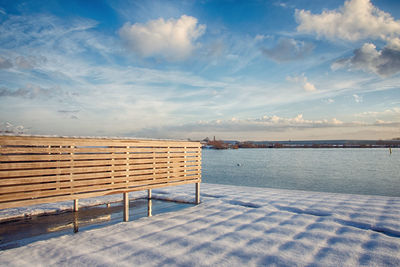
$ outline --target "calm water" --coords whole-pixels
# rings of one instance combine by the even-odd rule
[[[400,148],[393,148],[391,156],[388,149],[358,149],[249,149],[227,150],[203,150],[203,169],[202,174],[204,182],[212,183],[259,187],[264,187],[340,193],[392,196],[400,197]]]

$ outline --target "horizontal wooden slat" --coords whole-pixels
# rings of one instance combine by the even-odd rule
[[[91,160],[100,159],[127,159],[127,158],[131,159],[154,158],[154,157],[159,159],[164,158],[171,157],[169,158],[185,157],[192,158],[199,157],[201,153],[195,153],[191,154],[187,153],[176,153],[166,154],[168,153],[156,154],[149,153],[147,154],[76,154],[70,155],[66,154],[42,155],[0,155],[0,162],[10,162],[15,161],[13,162],[27,161],[25,162],[34,161],[67,160],[84,160],[93,159]]]
[[[35,169],[63,167],[72,167],[95,166],[102,166],[111,164],[118,165],[128,164],[132,165],[137,164],[153,163],[156,164],[168,162],[184,162],[197,164],[201,164],[201,161],[199,157],[195,158],[187,158],[182,157],[178,158],[171,158],[151,159],[153,158],[145,159],[132,159],[128,160],[124,159],[116,159],[113,161],[112,159],[102,160],[95,160],[69,161],[51,161],[29,162],[10,162],[0,164],[0,170],[12,170]]]
[[[2,186],[27,185],[55,182],[70,181],[72,176],[68,175],[60,175],[58,176],[42,176],[22,178],[14,179],[16,178],[1,178],[0,182]],[[92,179],[98,179],[114,177],[123,177],[127,180],[136,180],[144,178],[152,178],[156,179],[161,176],[165,176],[163,173],[159,174],[150,173],[148,174],[141,174],[137,176],[127,176],[129,173],[125,171],[117,172],[112,173],[110,172],[96,173],[76,174],[73,176],[73,180],[76,181]],[[186,174],[191,176],[193,169],[195,173],[201,174],[201,167],[195,168],[188,168]]]
[[[114,184],[106,183],[98,185],[89,183],[85,186],[79,186],[60,189],[42,190],[22,192],[17,192],[10,194],[2,194],[2,197],[0,198],[0,202],[9,201],[14,201],[22,199],[35,198],[47,197],[61,195],[69,194],[78,195],[83,192],[104,191],[111,191],[117,189],[128,189],[135,186],[142,186],[155,184],[165,182],[170,182],[190,180],[194,178],[192,177],[185,178],[183,175],[171,178],[163,177],[159,179],[152,180],[138,181],[129,181],[126,183],[122,183],[124,182]],[[193,177],[197,178],[196,176]]]
[[[172,174],[176,172],[186,171],[188,173],[201,170],[201,166],[192,166],[190,167],[183,167],[172,169],[162,168],[164,169],[155,169],[124,171],[109,172],[87,173],[82,173],[70,175],[70,174],[57,175],[47,176],[23,177],[4,178],[0,178],[0,187],[6,185],[30,184],[56,181],[75,180],[93,179],[100,178],[115,176],[120,176],[131,177],[135,177],[140,176],[146,174],[152,175],[156,178],[158,174],[168,173],[168,170]]]
[[[11,177],[23,177],[45,175],[50,175],[71,174],[78,173],[101,172],[111,171],[130,170],[155,169],[174,168],[178,168],[184,166],[191,166],[196,164],[182,162],[178,163],[169,163],[147,164],[126,165],[121,164],[117,165],[109,163],[109,165],[103,166],[80,167],[68,168],[47,168],[41,169],[19,170],[0,170],[0,178]]]
[[[108,177],[99,179],[81,180],[76,181],[64,180],[59,181],[55,182],[45,183],[41,183],[25,185],[24,184],[20,185],[16,185],[6,186],[0,187],[0,193],[5,194],[11,192],[18,192],[33,191],[44,190],[57,189],[69,187],[85,186],[90,185],[106,184],[128,182],[129,183],[137,181],[150,180],[158,180],[163,179],[168,177],[165,173],[164,175],[160,175],[154,176],[152,175],[136,177],[141,179],[136,179],[131,178],[127,179],[126,177],[114,177],[116,178]],[[186,176],[180,176],[184,178]]]
[[[173,153],[182,152],[191,153],[199,150],[196,148],[175,148],[177,147],[169,148],[147,147],[142,147],[134,148],[136,147],[124,148],[116,148],[110,147],[106,148],[102,147],[94,147],[80,148],[82,147],[74,148],[64,148],[26,147],[2,147],[1,152],[3,154],[61,154],[78,153],[76,154],[89,153],[97,154],[106,153],[115,153],[119,154],[128,153],[169,153],[167,152]]]
[[[20,207],[23,206],[40,204],[45,203],[49,203],[63,201],[73,200],[77,198],[76,196],[72,195],[66,195],[64,196],[58,196],[48,197],[44,199],[39,199],[21,200],[17,201],[0,203],[0,209]],[[182,182],[169,183],[155,184],[149,185],[128,189],[130,190],[118,190],[107,192],[109,191],[100,192],[84,193],[79,195],[79,198],[86,198],[102,196],[114,194],[121,194],[119,193],[138,191],[149,189],[153,189],[162,187],[182,185],[188,183],[188,181],[184,181]],[[199,178],[197,179],[190,180],[190,183],[200,183],[201,179]]]

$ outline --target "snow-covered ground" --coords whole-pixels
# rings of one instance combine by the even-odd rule
[[[220,185],[202,183],[201,188],[202,196],[200,205],[174,212],[160,214],[155,216],[78,233],[35,242],[22,247],[0,251],[0,262],[2,266],[50,265],[79,266],[94,266],[98,265],[127,266],[252,266],[272,265],[279,266],[400,266],[400,198],[375,196],[351,195]],[[194,184],[184,186],[153,190],[153,196],[194,201]],[[56,210],[60,204],[27,209],[2,210],[1,218],[25,213]],[[105,200],[86,200],[87,204],[99,203]],[[145,192],[135,193],[136,197],[145,196]],[[72,203],[61,205],[70,208]]]

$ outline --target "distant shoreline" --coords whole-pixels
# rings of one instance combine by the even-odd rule
[[[299,141],[244,141],[246,142],[234,141],[214,140],[212,141],[206,140],[202,140],[203,148],[208,149],[228,149],[251,148],[400,148],[400,140],[394,140],[321,140]]]

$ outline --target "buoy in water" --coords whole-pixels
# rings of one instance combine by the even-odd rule
[[[389,153],[392,154],[392,150],[390,146],[389,149]]]
[[[239,163],[237,163],[237,166],[241,166],[241,164]]]

